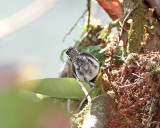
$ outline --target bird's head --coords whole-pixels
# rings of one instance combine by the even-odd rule
[[[67,52],[65,52],[68,57],[72,60],[75,56],[79,55],[79,52],[75,49],[77,48],[70,47],[65,51]]]

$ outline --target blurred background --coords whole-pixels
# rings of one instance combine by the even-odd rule
[[[64,43],[62,41],[65,35],[74,25],[78,18],[82,15],[86,8],[87,0],[11,0],[13,1],[7,0],[3,1],[1,0],[0,9],[0,67],[5,67],[4,69],[10,67],[12,70],[12,66],[19,67],[22,63],[33,64],[39,70],[30,79],[43,78],[49,78],[58,77],[58,73],[62,65],[60,58],[61,51],[68,47],[73,45],[75,40],[78,39],[81,33],[83,20],[81,20],[78,26],[74,30],[66,39]],[[106,13],[92,0],[92,17],[101,19],[103,25],[107,24],[110,20]],[[7,67],[3,66],[5,65],[10,65]],[[0,68],[0,73],[1,71],[2,68]]]
[[[61,68],[63,64],[60,59],[60,55],[63,50],[74,44],[75,40],[79,39],[85,19],[82,19],[70,35],[66,39],[63,43],[63,38],[70,30],[85,11],[87,7],[87,0],[4,0],[0,2],[0,115],[0,128],[65,128],[70,128],[70,122],[66,108],[66,100],[62,101],[62,105],[58,100],[33,93],[29,91],[17,88],[18,89],[13,88],[18,82],[22,82],[22,87],[26,88],[31,90],[35,88],[34,84],[40,83],[43,91],[51,92],[49,90],[55,90],[57,91],[60,86],[59,84],[53,86],[52,82],[45,82],[52,86],[52,88],[46,86],[42,81],[42,85],[40,81],[34,82],[32,80],[28,87],[24,85],[22,81],[33,79],[52,78],[58,77]],[[108,24],[109,19],[106,13],[92,0],[92,17],[101,19],[103,25]],[[63,86],[61,86],[63,95],[63,91],[66,91]],[[43,89],[44,86],[47,89]],[[70,94],[70,89],[68,89]]]

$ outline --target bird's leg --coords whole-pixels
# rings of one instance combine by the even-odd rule
[[[87,98],[88,97],[90,97],[90,102],[88,99],[88,104],[91,103],[91,97],[90,96],[93,90],[94,90],[94,86],[92,84],[92,88],[91,85],[91,84],[92,83],[88,82],[91,88],[91,90],[90,91],[83,99],[79,105],[78,109],[77,110],[78,112]]]
[[[85,96],[85,100],[87,97],[88,102],[91,102],[91,98],[88,92],[84,86],[77,77],[77,81],[84,93],[86,97]]]
[[[89,81],[88,83],[85,77],[84,76],[84,80],[90,85],[91,89],[89,93],[87,91],[87,95],[85,94],[86,95],[81,102],[77,110],[78,112],[87,98],[88,101],[88,104],[91,103],[91,97],[90,96],[92,92],[94,89],[94,85],[92,85]],[[89,100],[88,98],[89,96]]]
[[[88,92],[84,86],[80,81],[78,77],[73,73],[73,74],[75,77],[78,83],[85,95],[86,96],[84,102],[86,99],[87,97],[88,102],[91,102],[91,98]],[[84,79],[85,80],[86,80],[85,76]]]
[[[87,82],[90,86],[91,89],[94,88],[94,84],[93,86],[90,82]]]

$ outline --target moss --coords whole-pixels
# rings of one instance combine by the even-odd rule
[[[74,115],[71,119],[71,124],[72,124],[74,128],[76,127],[77,128],[81,128],[82,126],[82,124],[87,115],[90,111],[91,107],[91,104],[87,105],[79,112],[80,113],[74,114]]]
[[[160,66],[155,66],[151,71],[152,74],[160,74]]]
[[[144,32],[144,26],[146,19],[145,20],[146,11],[144,7],[139,7],[135,12],[134,14],[136,15],[131,16],[132,21],[133,21],[128,28],[128,45],[127,50],[131,53],[139,53],[141,48],[141,42],[143,38]]]

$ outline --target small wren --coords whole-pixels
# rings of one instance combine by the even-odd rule
[[[97,75],[99,71],[100,67],[99,61],[92,55],[88,53],[79,53],[75,48],[71,47],[66,50],[66,54],[67,54],[72,64],[72,69],[74,76],[80,80],[81,81],[85,81],[89,83],[92,89],[93,86],[90,84],[90,80],[91,82]]]

